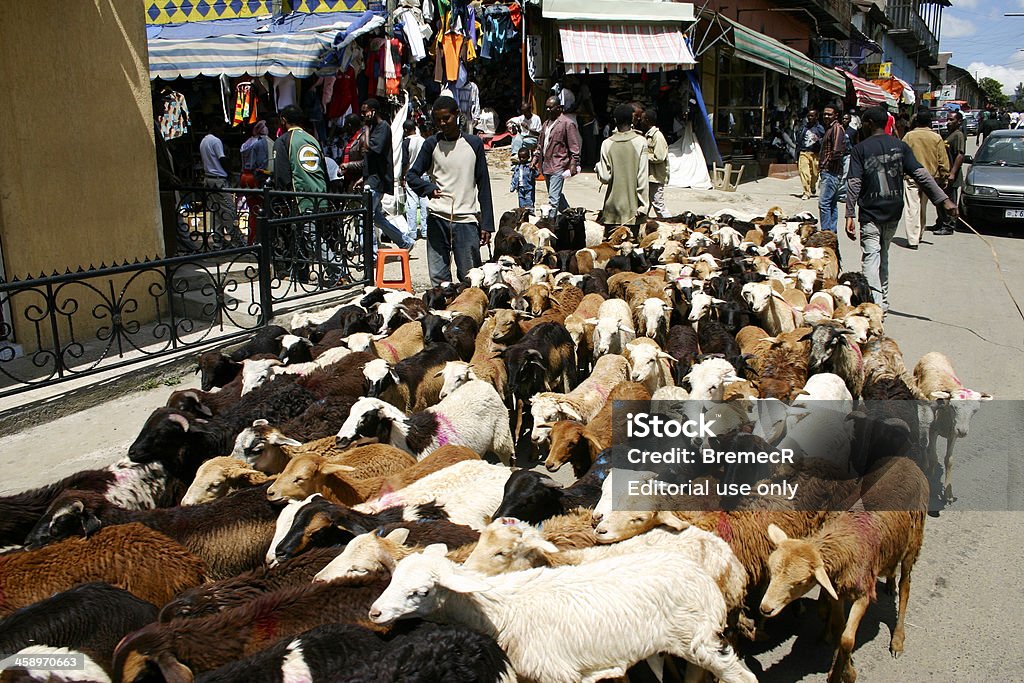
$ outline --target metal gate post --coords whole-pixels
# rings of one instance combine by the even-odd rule
[[[375,227],[373,221],[373,200],[371,192],[365,190],[364,195],[363,222],[363,244],[364,266],[364,278],[367,284],[373,284],[376,264],[375,265],[373,249]]]
[[[271,227],[268,222],[272,207],[269,187],[265,187],[263,191],[263,204],[256,224],[259,250],[258,255],[258,282],[260,293],[260,301],[263,326],[269,325],[270,321],[273,317],[272,279],[271,272],[273,265],[273,239],[271,233]]]

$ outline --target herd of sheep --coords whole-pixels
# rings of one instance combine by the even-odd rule
[[[770,638],[764,623],[815,588],[820,589],[818,617],[835,650],[829,681],[853,681],[856,630],[883,577],[898,594],[898,614],[889,646],[894,657],[902,653],[911,571],[920,551],[928,509],[953,501],[953,448],[986,395],[963,387],[947,357],[929,352],[909,371],[861,275],[841,270],[836,238],[802,216],[787,219],[775,208],[762,217],[693,216],[608,231],[571,212],[554,225],[516,210],[502,216],[491,262],[420,296],[369,287],[357,303],[295,316],[287,327],[268,325],[234,351],[200,356],[202,389],[177,390],[148,418],[124,459],[106,468],[79,472],[47,486],[0,499],[0,628],[0,657],[32,652],[40,665],[2,673],[4,680],[173,681],[528,681],[555,683],[653,676],[660,680],[750,682],[750,642]],[[800,506],[776,497],[630,512],[611,483],[626,474],[613,442],[616,401],[652,401],[690,414],[713,413],[733,444],[788,445],[812,459],[821,453],[800,418],[816,400],[847,407],[824,435],[847,453],[840,478],[825,479],[775,466],[757,471],[758,481],[800,478],[805,490],[845,496],[843,506]],[[70,653],[85,654],[82,671],[48,671],[45,660]],[[711,465],[698,472],[703,482],[735,481],[736,471]],[[576,480],[565,487],[531,465],[541,462],[552,473],[567,465]],[[913,410],[872,416],[869,406],[902,400]],[[947,444],[943,463],[935,452],[940,437]]]

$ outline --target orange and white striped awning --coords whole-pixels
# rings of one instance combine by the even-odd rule
[[[842,72],[850,83],[854,91],[856,103],[857,107],[868,107],[879,106],[886,107],[892,98],[887,96],[885,90],[878,85],[870,81],[858,77],[844,70]]]
[[[656,72],[660,70],[691,69],[697,64],[678,27],[644,23],[632,24],[560,23],[558,27],[562,50],[562,57],[566,73],[580,73],[587,71],[594,73],[637,73],[641,71]]]

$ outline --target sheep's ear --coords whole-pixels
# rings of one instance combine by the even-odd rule
[[[189,429],[189,422],[187,418],[177,413],[172,413],[168,415],[168,420],[180,426],[186,433]]]
[[[355,471],[356,468],[346,465],[335,463],[323,463],[319,469],[325,474],[338,474],[351,472]]]
[[[819,584],[834,600],[838,600],[837,593],[823,565],[818,563],[814,571],[814,577]]]
[[[592,326],[596,326],[598,324],[599,320],[598,318],[594,317],[583,320],[584,324]]]
[[[656,355],[659,359],[666,360],[670,365],[674,365],[678,363],[678,360],[669,354],[665,352],[660,352]]]
[[[404,545],[408,539],[410,530],[406,528],[396,528],[383,537],[389,541],[398,545]]]
[[[467,593],[484,592],[489,590],[493,586],[481,577],[453,572],[449,572],[440,578],[439,584],[456,593]]]
[[[558,406],[559,410],[573,420],[584,422],[583,418],[575,408],[569,402],[559,401]]]
[[[559,548],[549,541],[537,535],[528,535],[523,540],[524,547],[549,554],[556,554],[560,552]]]
[[[930,398],[938,400],[947,400],[951,398],[951,394],[946,391],[937,391],[931,391]]]
[[[192,671],[187,667],[176,659],[172,654],[166,652],[157,656],[156,661],[164,678],[167,683],[192,683],[194,679]]]
[[[444,372],[443,368],[442,370],[436,372],[433,376],[435,378],[439,378],[443,376]]]
[[[439,556],[443,557],[447,555],[448,549],[446,545],[442,543],[435,543],[427,546],[423,551],[423,555],[428,556]]]
[[[274,445],[295,447],[302,446],[302,443],[294,439],[285,436],[279,433],[275,433],[270,436],[268,442]]]
[[[777,546],[789,538],[784,531],[779,527],[773,523],[768,525],[768,531],[769,539]]]
[[[84,505],[79,501],[75,501],[74,506],[80,518],[83,530],[86,536],[90,536],[101,529],[103,525],[93,512],[89,510],[84,510]]]
[[[252,422],[252,427],[259,427],[268,426],[269,424],[268,420],[260,418],[262,419],[257,419]]]
[[[678,531],[684,530],[690,526],[689,523],[680,519],[669,511],[662,511],[657,513],[656,518],[655,518],[658,523]]]

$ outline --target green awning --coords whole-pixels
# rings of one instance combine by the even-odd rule
[[[846,96],[846,79],[835,70],[816,63],[801,53],[773,38],[753,30],[723,16],[718,15],[732,30],[732,45],[737,56],[744,60],[795,78],[840,96]]]

